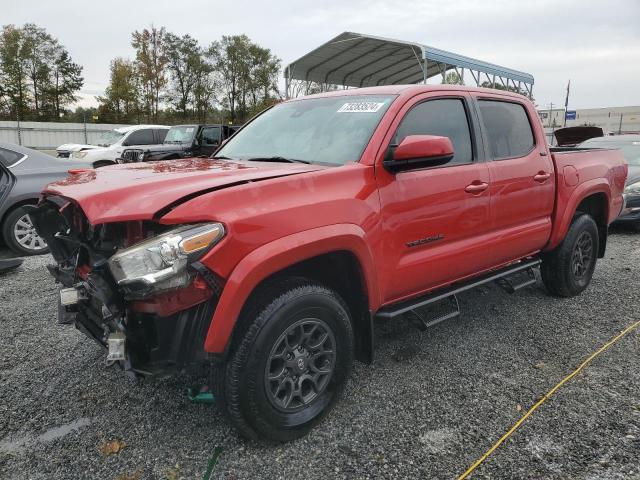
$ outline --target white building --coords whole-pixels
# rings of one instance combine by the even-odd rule
[[[601,127],[606,135],[610,134],[629,133],[640,133],[640,106],[629,106],[625,107],[619,107],[580,109],[575,110],[575,119],[567,119],[566,126],[594,126]],[[548,137],[551,138],[554,130],[564,127],[564,120],[565,112],[564,108],[554,108],[552,109],[538,109],[538,113],[541,119]],[[571,115],[572,110],[568,109]]]

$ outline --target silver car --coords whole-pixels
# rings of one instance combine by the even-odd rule
[[[597,148],[615,148],[620,149],[628,164],[628,174],[624,191],[625,207],[614,223],[632,226],[636,231],[640,232],[640,135],[634,134],[623,134],[593,138],[585,141],[579,145],[580,147]]]
[[[54,157],[21,146],[5,143],[0,143],[0,227],[4,243],[19,256],[41,254],[48,252],[48,248],[46,244],[36,233],[28,213],[24,209],[25,205],[36,204],[43,187],[49,183],[65,178],[69,169],[90,168],[88,164]]]

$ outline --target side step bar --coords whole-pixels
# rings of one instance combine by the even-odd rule
[[[465,282],[461,282],[420,297],[400,302],[383,308],[374,315],[376,319],[385,320],[392,319],[411,311],[414,316],[419,318],[424,317],[417,310],[442,301],[457,294],[490,282],[500,280],[507,280],[504,278],[516,274],[524,274],[529,278],[518,283],[507,281],[507,286],[501,285],[508,291],[512,293],[528,285],[535,283],[533,268],[539,266],[542,260],[536,258],[525,260],[488,273]],[[454,308],[429,322],[423,321],[424,326],[430,326],[441,321],[459,315],[459,310],[456,299]],[[454,300],[448,300],[453,308]]]

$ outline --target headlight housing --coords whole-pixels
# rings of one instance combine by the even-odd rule
[[[640,195],[640,181],[631,184],[627,186],[624,190],[624,194],[631,195]]]
[[[74,158],[82,158],[86,157],[87,153],[87,151],[76,151],[78,152],[74,152],[70,155]]]
[[[144,152],[140,152],[138,155],[138,161],[143,161],[145,156],[145,153]]]
[[[109,259],[109,268],[118,285],[130,296],[141,298],[163,291],[180,288],[188,285],[191,279],[191,275],[187,270],[188,265],[199,258],[214,245],[222,239],[225,233],[224,226],[219,223],[207,223],[196,225],[188,225],[174,229],[157,236],[146,239],[132,246],[118,251]]]

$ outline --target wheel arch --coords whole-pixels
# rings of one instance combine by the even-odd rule
[[[605,253],[608,233],[607,213],[608,211],[608,199],[605,193],[601,192],[597,192],[585,197],[576,208],[574,217],[581,214],[587,214],[591,216],[596,223],[598,230],[599,244],[598,251],[598,258],[603,258]]]
[[[16,209],[26,205],[36,205],[40,199],[37,197],[28,197],[20,200],[16,202],[11,204],[2,214],[0,221],[0,228],[3,226],[6,220],[7,216],[11,213]]]
[[[563,241],[576,214],[580,212],[592,215],[598,227],[599,237],[599,259],[603,256],[605,252],[611,204],[610,190],[605,178],[585,182],[580,185],[564,200],[561,194],[557,197],[556,211],[553,217],[553,229],[548,243],[543,251],[549,251],[554,249]]]
[[[349,224],[323,227],[285,237],[258,248],[241,260],[228,279],[220,298],[205,340],[205,350],[216,355],[226,355],[236,328],[237,321],[247,302],[261,285],[284,276],[302,276],[323,284],[337,291],[343,298],[350,310],[356,341],[356,355],[359,360],[370,362],[373,357],[371,312],[379,306],[380,299],[372,255],[362,229],[356,225]]]

